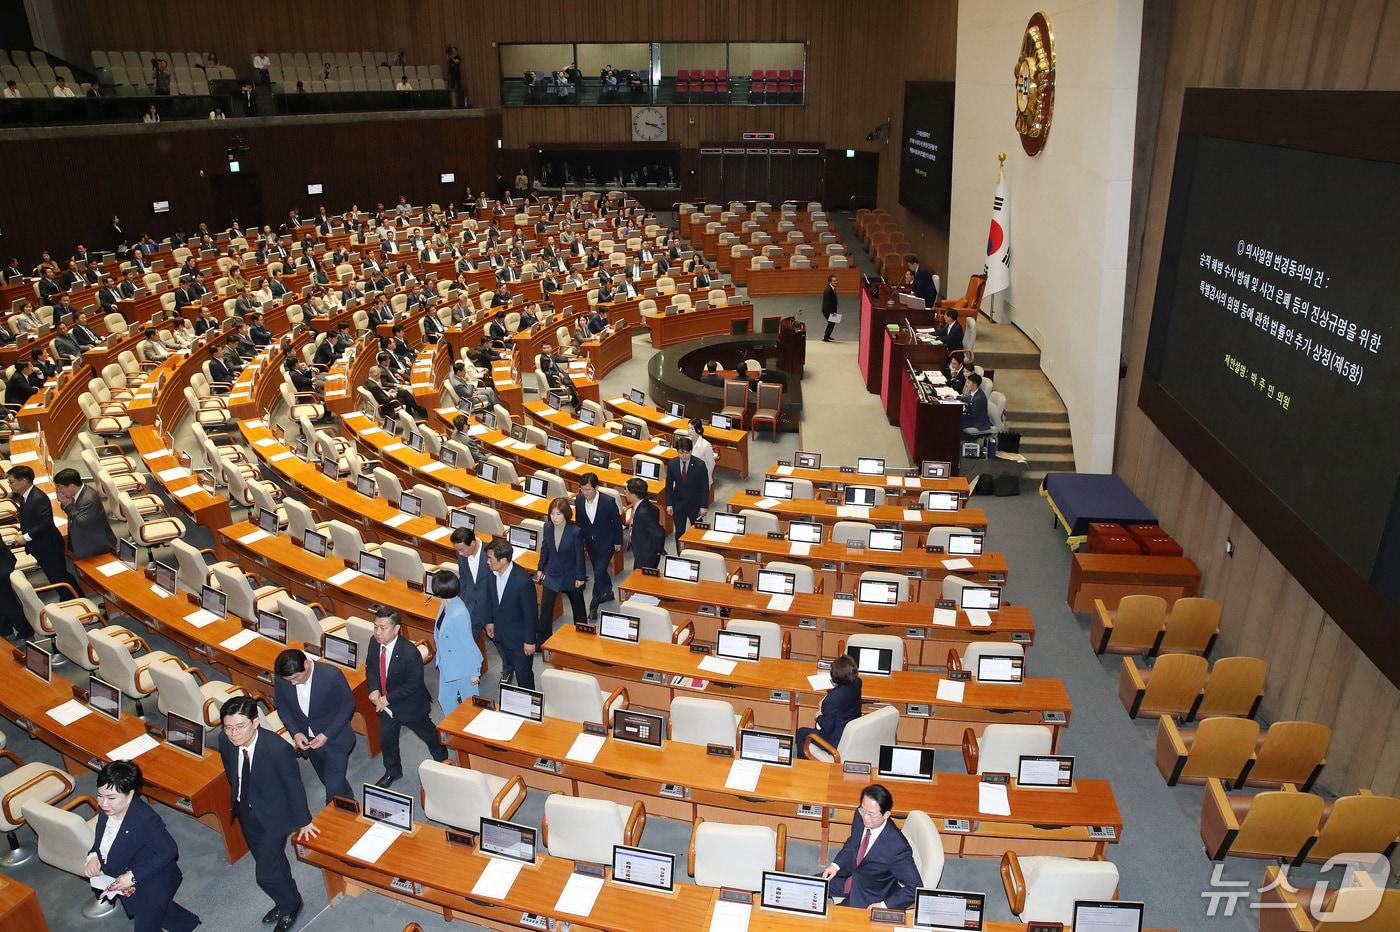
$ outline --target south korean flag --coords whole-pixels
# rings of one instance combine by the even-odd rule
[[[991,295],[1009,288],[1010,276],[1010,224],[1009,199],[1003,171],[999,171],[995,193],[987,244],[987,256],[984,269],[987,279],[984,294]]]

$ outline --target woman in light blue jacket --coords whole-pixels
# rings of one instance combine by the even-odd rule
[[[483,663],[483,656],[473,637],[470,613],[465,603],[459,598],[460,584],[457,575],[448,570],[438,570],[432,577],[432,594],[441,601],[434,629],[438,675],[438,696],[444,715],[451,713],[459,705],[479,693],[478,685]]]

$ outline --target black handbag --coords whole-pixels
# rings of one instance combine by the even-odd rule
[[[998,450],[1010,453],[1019,453],[1021,442],[1021,435],[1020,431],[1004,430],[999,433],[997,441]]]

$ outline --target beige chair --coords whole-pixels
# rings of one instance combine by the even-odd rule
[[[901,826],[901,831],[911,848],[914,859],[923,887],[934,888],[938,886],[946,859],[942,840],[932,819],[922,810],[911,810]]]
[[[760,639],[759,658],[787,658],[790,653],[790,632],[786,631],[778,624],[770,621],[738,618],[729,618],[725,624],[723,630],[739,633],[757,635]]]
[[[136,715],[144,715],[142,701],[157,690],[149,669],[153,665],[170,664],[181,670],[185,664],[167,651],[152,651],[144,638],[124,630],[93,629],[89,633],[89,642],[96,657],[98,676],[116,688],[133,701]]]
[[[843,761],[860,761],[873,764],[879,761],[880,746],[894,744],[899,721],[899,712],[893,705],[882,705],[847,723],[836,748],[815,732],[810,733],[803,748],[803,755],[810,759],[839,763]]]
[[[212,550],[200,550],[183,540],[171,541],[171,548],[176,557],[176,589],[184,593],[198,595],[209,579],[209,565],[205,555],[212,555]]]
[[[795,578],[794,583],[794,589],[796,593],[812,593],[816,591],[815,573],[811,566],[783,561],[769,561],[763,569],[793,574]]]
[[[1152,668],[1140,668],[1133,657],[1124,657],[1120,671],[1119,686],[1120,700],[1131,716],[1147,715],[1156,716],[1164,714],[1190,718],[1195,711],[1206,681],[1208,664],[1204,657],[1185,654],[1173,654],[1160,657]]]
[[[519,776],[507,778],[429,759],[419,764],[419,774],[424,814],[428,819],[466,831],[479,832],[481,817],[510,820],[527,796],[528,789]]]
[[[1217,861],[1227,856],[1295,860],[1304,856],[1313,840],[1324,813],[1325,804],[1322,798],[1310,793],[1299,793],[1290,784],[1279,791],[1266,791],[1250,796],[1227,794],[1221,781],[1215,778],[1206,778],[1200,823],[1200,832],[1208,857]]]
[[[1190,653],[1208,656],[1219,635],[1222,606],[1217,600],[1200,597],[1186,597],[1176,600],[1167,615],[1157,648],[1158,653]]]
[[[753,727],[753,712],[747,708],[740,714],[728,701],[687,696],[676,696],[671,702],[668,722],[669,740],[700,745],[714,744],[736,747],[739,728]]]
[[[909,578],[903,574],[876,570],[869,570],[861,573],[859,577],[859,582],[871,581],[876,582],[894,583],[897,587],[897,598],[899,602],[906,602],[910,600],[909,587]]]
[[[207,728],[217,727],[221,721],[220,709],[225,701],[236,696],[248,694],[246,690],[226,682],[208,679],[201,669],[191,666],[180,668],[175,662],[150,665],[148,671],[157,692],[158,708],[163,715],[172,712],[191,721],[200,722]]]
[[[596,678],[590,675],[559,669],[545,669],[538,680],[544,696],[543,716],[577,722],[610,723],[613,710],[628,708],[628,695],[625,687],[620,687],[609,694],[601,689]]]
[[[1167,611],[1166,599],[1155,595],[1135,594],[1123,596],[1116,609],[1108,609],[1102,600],[1095,599],[1089,638],[1097,654],[1144,655],[1154,653],[1162,634]]]
[[[56,633],[48,615],[51,608],[59,607],[73,611],[84,624],[94,624],[104,620],[96,605],[87,598],[77,597],[72,587],[66,583],[55,583],[34,587],[23,572],[17,569],[10,573],[10,585],[20,604],[27,623],[35,631],[48,635]],[[67,593],[71,598],[53,603],[45,604],[41,595],[48,592]]]
[[[859,652],[864,649],[874,650],[887,649],[892,652],[891,671],[898,671],[907,669],[904,640],[896,635],[856,633],[849,636],[840,652],[849,654],[856,660],[857,668],[872,672],[875,668],[874,662],[877,658],[872,657],[867,660],[861,657]]]
[[[728,582],[729,575],[723,556],[717,553],[690,548],[680,550],[679,556],[685,559],[694,560],[700,564],[700,581]]]
[[[318,611],[321,607],[319,603],[311,605],[299,601],[283,593],[276,599],[276,613],[286,618],[288,642],[300,642],[314,647],[322,643],[323,635],[329,633],[344,637],[348,636],[346,631],[347,623],[345,619],[334,615],[326,616]]]
[[[1074,907],[1076,900],[1105,901],[1115,899],[1119,880],[1119,869],[1110,862],[1047,856],[1018,857],[1014,851],[1006,851],[1001,858],[1001,875],[1010,910],[1019,922],[1059,922],[1068,929],[1074,918]]]
[[[831,542],[836,544],[847,545],[852,541],[858,542],[861,546],[868,547],[870,532],[875,530],[875,525],[866,522],[847,520],[841,520],[834,523],[831,535]],[[904,589],[906,595],[901,596],[901,601],[907,600],[907,582]]]
[[[678,626],[673,623],[669,610],[663,607],[644,603],[630,598],[619,607],[619,613],[639,618],[639,639],[645,641],[657,641],[665,643],[689,644],[694,634],[694,625],[688,622],[685,626]]]
[[[148,557],[153,560],[155,548],[184,537],[187,530],[181,521],[168,515],[144,516],[131,497],[120,492],[118,498],[123,513],[127,520],[129,536],[140,546],[148,548]]]
[[[99,616],[86,616],[71,605],[52,604],[47,607],[47,618],[53,629],[55,637],[55,646],[60,654],[69,661],[88,671],[96,670],[97,663],[88,638],[88,625],[100,624],[101,620]],[[130,634],[128,630],[120,625],[105,626],[113,635]]]
[[[276,611],[279,596],[286,595],[286,589],[278,586],[260,586],[255,590],[247,577],[234,563],[220,562],[210,566],[211,584],[226,594],[228,614],[247,621],[256,621],[258,610]]]
[[[386,576],[417,585],[421,584],[424,578],[425,568],[417,550],[398,544],[386,541],[379,546],[379,554],[386,560]]]
[[[1049,727],[1041,725],[992,724],[985,727],[980,737],[970,728],[965,730],[962,745],[964,763],[968,774],[999,773],[1018,774],[1019,760],[1022,755],[1049,755],[1053,745],[1053,732]]]
[[[90,796],[85,795],[69,801],[61,807],[39,798],[31,799],[23,803],[22,812],[25,821],[36,835],[38,856],[44,863],[63,871],[86,879],[84,873],[87,856],[95,841],[95,829],[99,812],[96,801]],[[95,896],[86,897],[81,915],[88,919],[101,919],[119,908],[116,899],[102,900]],[[86,819],[76,810],[87,805],[92,811],[92,817]]]
[[[787,826],[780,822],[775,830],[765,825],[739,825],[710,822],[698,817],[693,820],[687,855],[687,870],[699,887],[723,887],[756,891],[761,889],[763,871],[785,870]]]
[[[1230,717],[1207,718],[1194,728],[1181,728],[1171,716],[1161,714],[1158,721],[1155,758],[1159,770],[1169,785],[1183,783],[1203,783],[1210,777],[1237,783],[1250,764],[1259,736],[1259,726],[1249,719]]]
[[[611,863],[614,845],[635,846],[640,842],[646,819],[645,809],[641,801],[635,801],[630,805],[604,800],[567,796],[556,792],[546,799],[541,827],[541,840],[552,857],[595,863]]]
[[[3,748],[3,735],[0,735],[0,758],[9,760],[15,768],[0,778],[0,831],[6,834],[10,850],[0,857],[0,867],[15,867],[28,862],[35,854],[34,848],[20,844],[17,832],[26,822],[24,808],[27,803],[38,801],[53,804],[69,795],[76,788],[73,779],[61,770],[49,764],[38,762],[25,763],[12,751]]]

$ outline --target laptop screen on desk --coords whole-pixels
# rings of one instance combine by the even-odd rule
[[[956,512],[959,508],[959,498],[956,493],[946,492],[928,492],[925,497],[925,506],[928,510],[942,512]]]
[[[684,404],[677,402],[668,402],[667,409],[669,415],[676,418],[685,418],[685,408]]]
[[[610,457],[606,451],[591,449],[587,453],[587,461],[589,466],[599,469],[609,469],[611,466]]]
[[[577,416],[578,420],[587,425],[592,426],[596,426],[597,420],[595,412],[587,408],[580,408],[577,412]]]
[[[675,858],[672,854],[620,845],[613,846],[612,878],[614,882],[669,892],[675,888],[673,879]]]
[[[817,522],[794,521],[789,521],[788,530],[789,541],[799,543],[820,544],[823,539],[823,526]]]
[[[422,500],[417,494],[406,492],[402,492],[400,496],[398,508],[403,512],[414,517],[421,516],[423,511]]]
[[[948,536],[947,552],[951,555],[962,556],[981,556],[983,551],[983,535],[973,534],[953,533]]]
[[[549,487],[545,480],[537,476],[530,476],[526,478],[524,488],[527,493],[536,497],[545,498],[549,498]]]
[[[89,690],[89,705],[96,711],[114,720],[120,720],[122,695],[118,688],[101,679],[95,674],[90,674],[88,686]]]
[[[716,512],[711,517],[713,530],[720,533],[742,535],[746,534],[746,516],[725,512]]]
[[[881,529],[875,529],[870,532],[869,539],[869,549],[874,550],[892,552],[903,551],[903,532],[899,530]]]
[[[764,497],[782,500],[792,500],[794,492],[793,483],[784,480],[774,479],[765,479],[762,490]]]
[[[645,394],[640,388],[631,388],[628,392],[628,398],[633,404],[640,405],[645,405],[646,401]]]
[[[24,655],[25,668],[31,673],[46,683],[51,682],[52,656],[50,652],[32,641],[25,642]]]
[[[661,715],[626,709],[615,709],[613,713],[612,728],[612,738],[657,747],[661,747],[665,732],[665,718]]]
[[[1073,784],[1074,757],[1065,755],[1022,755],[1019,759],[1016,785],[1023,787],[1062,788],[1071,788]]]
[[[862,457],[857,459],[856,472],[862,475],[883,475],[885,471],[885,461],[881,458],[870,458]]]
[[[498,470],[497,466],[483,460],[477,463],[477,474],[479,478],[488,483],[495,483],[497,480]]]
[[[661,464],[657,461],[639,458],[633,460],[636,475],[646,480],[655,481],[661,479]]]
[[[864,674],[889,675],[893,668],[893,648],[872,647],[848,645],[847,653],[856,663],[859,672]]]
[[[729,631],[722,629],[717,632],[715,654],[724,658],[745,661],[756,661],[760,659],[761,643],[761,637],[757,634]]]
[[[549,453],[558,456],[569,456],[568,448],[564,440],[558,437],[551,436],[547,438],[546,448]]]
[[[827,881],[818,876],[801,875],[768,871],[763,871],[760,905],[764,908],[815,916],[826,916],[828,893]]]
[[[849,505],[867,507],[875,507],[877,494],[876,488],[866,486],[846,485],[844,492],[844,504]]]
[[[531,721],[542,722],[543,716],[543,692],[522,688],[507,684],[500,684],[499,710],[503,713],[514,715]]]
[[[921,474],[922,478],[933,479],[944,479],[949,478],[951,470],[950,463],[945,461],[932,461],[926,460],[921,462]]]
[[[638,617],[610,611],[602,611],[599,615],[599,633],[605,637],[635,643],[639,642],[639,627],[640,621]]]
[[[162,562],[154,562],[153,566],[154,576],[154,584],[172,596],[176,591],[176,573],[174,568]]]
[[[761,593],[772,595],[794,595],[796,575],[788,572],[763,569],[758,571],[757,577],[756,590]]]
[[[374,822],[386,825],[403,832],[410,832],[413,828],[414,797],[410,795],[393,791],[367,783],[363,785],[362,812],[366,818]]]
[[[356,478],[356,489],[359,494],[372,498],[377,497],[377,488],[375,480],[371,476],[361,475]]]
[[[279,614],[261,610],[257,610],[257,631],[261,635],[282,644],[287,644],[287,619]]]
[[[663,576],[667,579],[694,583],[700,580],[700,565],[699,561],[667,555],[663,559]]]
[[[874,579],[859,580],[857,594],[857,600],[862,603],[884,605],[896,605],[899,600],[899,584],[893,581]]]
[[[358,565],[359,572],[376,579],[382,580],[386,579],[386,559],[368,551],[363,551],[359,554]]]
[[[985,894],[936,889],[920,888],[916,892],[913,928],[933,932],[964,932],[969,929],[978,932],[983,928]]]
[[[323,634],[322,653],[322,658],[342,666],[353,669],[358,666],[358,643],[354,640],[327,633]]]
[[[204,736],[204,728],[202,724],[183,717],[171,712],[166,713],[166,731],[165,740],[170,745],[197,757],[203,757],[205,748]]]
[[[966,610],[978,610],[995,611],[999,609],[1001,588],[994,586],[989,587],[969,586],[964,586],[962,590],[960,607]]]
[[[1093,901],[1075,901],[1072,928],[1078,932],[1141,932],[1143,919],[1144,904],[1140,902],[1114,901],[1103,902]]]
[[[454,530],[461,528],[471,529],[474,530],[475,518],[471,513],[463,509],[454,509],[450,512],[449,519],[449,526]]]
[[[535,863],[536,849],[536,833],[535,829],[509,822],[483,816],[480,820],[480,831],[479,846],[482,853],[492,856],[503,857],[531,864]]]
[[[206,584],[201,591],[201,608],[220,618],[227,618],[227,597],[225,593]]]
[[[883,778],[931,780],[934,772],[934,749],[925,747],[889,745],[881,745],[879,753],[878,775]]]
[[[793,759],[794,735],[790,733],[771,732],[754,729],[741,729],[739,736],[739,755],[740,759],[782,766],[791,766]]]
[[[991,683],[1018,684],[1023,682],[1024,670],[1024,659],[1023,656],[982,654],[977,659],[976,679],[980,682]]]
[[[796,467],[807,469],[820,469],[821,465],[821,453],[816,453],[799,451],[794,454],[794,463]]]
[[[308,530],[304,533],[303,542],[303,546],[306,551],[317,557],[324,557],[327,553],[327,540],[326,536],[316,531]]]

